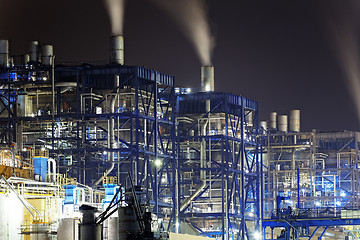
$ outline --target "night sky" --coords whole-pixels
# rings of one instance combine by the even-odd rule
[[[356,117],[355,108],[347,89],[343,72],[331,46],[322,13],[322,3],[311,0],[208,0],[210,25],[216,38],[216,46],[213,53],[213,63],[215,67],[215,91],[235,93],[259,101],[260,120],[268,120],[270,111],[276,111],[280,114],[287,114],[290,109],[302,109],[302,130],[359,130],[359,122]],[[12,56],[27,53],[30,40],[38,40],[42,43],[54,44],[57,63],[72,63],[77,62],[106,63],[108,58],[109,36],[111,32],[108,16],[102,0],[13,0],[0,0],[0,39],[10,39]],[[200,84],[200,61],[191,44],[178,27],[166,14],[147,0],[127,0],[124,31],[125,39],[125,61],[127,65],[136,65],[149,67],[175,76],[177,86],[198,88]]]

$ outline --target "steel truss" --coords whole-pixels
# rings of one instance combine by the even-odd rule
[[[19,66],[15,68],[6,69],[2,72],[5,77],[1,79],[3,85],[1,99],[2,107],[1,129],[2,143],[10,145],[17,141],[19,152],[31,147],[44,147],[49,150],[51,156],[58,160],[60,172],[69,177],[75,177],[81,183],[90,185],[99,183],[103,173],[113,176],[117,176],[118,182],[124,184],[126,173],[130,172],[137,186],[141,186],[146,192],[154,213],[160,216],[170,216],[171,221],[175,222],[175,192],[176,146],[175,111],[174,77],[145,68],[115,65],[97,66],[84,65],[78,66],[57,66],[53,68],[35,65],[30,67],[26,66]],[[23,107],[23,112],[16,111],[17,103],[25,95],[27,108]]]
[[[180,171],[179,190],[181,199],[180,212],[180,217],[205,235],[223,239],[253,239],[253,234],[260,229],[261,208],[260,204],[261,178],[261,165],[260,146],[256,137],[258,129],[257,118],[257,103],[243,97],[229,94],[209,92],[207,93],[199,93],[179,95],[178,100],[178,118],[180,133],[179,156],[179,167]]]

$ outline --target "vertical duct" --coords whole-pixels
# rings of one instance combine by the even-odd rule
[[[9,63],[9,41],[7,40],[0,40],[0,65],[3,66],[8,67]]]
[[[287,132],[288,130],[288,116],[286,115],[280,115],[278,118],[278,130],[282,132]]]
[[[29,55],[30,53],[30,61],[35,62],[39,61],[38,60],[39,50],[39,42],[37,41],[32,41],[30,44]]]
[[[215,78],[214,71],[214,66],[204,66],[202,67],[201,68],[201,92],[203,92],[214,91],[214,76]]]
[[[300,110],[291,110],[290,113],[290,131],[293,132],[300,132]]]
[[[270,130],[274,130],[277,129],[277,112],[271,112],[270,115]]]
[[[53,55],[53,45],[43,45],[41,48],[41,63],[45,65],[52,65]]]
[[[123,36],[119,35],[112,35],[110,38],[110,63],[113,64],[119,64],[124,65],[124,40]]]

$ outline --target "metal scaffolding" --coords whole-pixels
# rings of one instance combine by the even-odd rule
[[[243,97],[224,93],[204,92],[198,93],[180,94],[178,98],[178,120],[180,133],[179,154],[179,190],[181,199],[180,212],[181,219],[204,234],[221,239],[253,239],[253,234],[260,229],[261,208],[260,201],[261,163],[260,146],[257,140],[257,103]]]

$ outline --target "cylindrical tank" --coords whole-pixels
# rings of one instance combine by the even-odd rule
[[[263,130],[267,131],[267,126],[268,128],[267,123],[267,121],[260,121],[259,126],[263,128]]]
[[[277,112],[271,112],[270,115],[270,129],[276,129],[277,127]]]
[[[110,38],[110,63],[115,64],[119,64],[124,65],[124,40],[123,36],[117,35],[112,35]]]
[[[9,64],[9,41],[7,40],[0,40],[0,65],[3,66],[7,67]]]
[[[119,239],[127,239],[128,233],[131,234],[136,234],[140,232],[140,228],[137,219],[135,212],[132,206],[128,206],[124,207],[120,207],[118,210],[119,228]]]
[[[35,62],[39,61],[38,60],[39,48],[39,42],[37,41],[32,41],[30,44],[29,52],[30,56],[30,61]]]
[[[79,239],[82,240],[101,240],[102,238],[102,227],[100,224],[96,224],[95,220],[95,216],[96,208],[92,207],[93,206],[82,205],[79,209],[82,214],[82,221],[80,225],[79,223]]]
[[[290,113],[290,131],[293,132],[300,132],[300,110],[291,110]]]
[[[201,69],[201,92],[214,91],[214,76],[215,78],[214,71],[214,66],[202,66]]]
[[[106,234],[107,238],[108,239],[115,240],[119,240],[119,222],[118,217],[109,217],[104,223],[104,228],[102,229],[107,229],[107,233],[103,233]]]
[[[38,223],[34,223],[32,224],[31,225],[31,231],[30,240],[50,240],[50,236],[49,231],[50,233],[50,227],[48,224]]]
[[[278,130],[282,132],[287,132],[288,130],[288,116],[286,115],[280,115],[278,118]]]
[[[30,55],[29,54],[25,54],[24,56],[23,54],[23,65],[29,64],[28,63],[30,60]]]
[[[53,45],[43,45],[41,48],[41,63],[45,65],[52,65],[53,55]]]
[[[74,218],[65,218],[60,220],[58,229],[57,234],[57,240],[78,240],[78,225]]]

